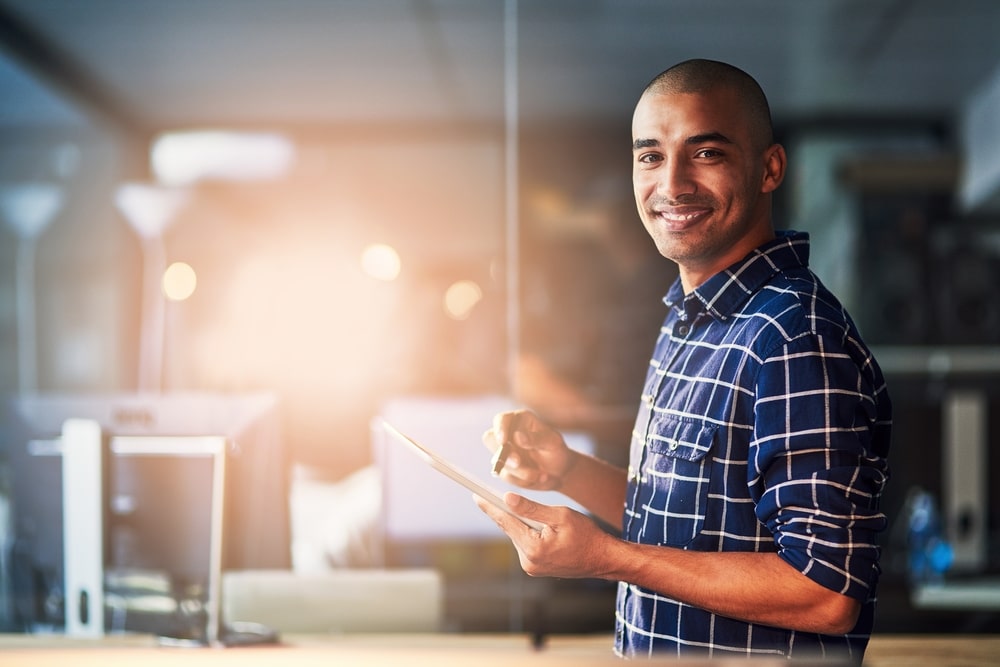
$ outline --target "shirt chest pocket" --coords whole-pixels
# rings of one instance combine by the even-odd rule
[[[645,516],[643,542],[683,547],[695,539],[704,527],[708,506],[712,467],[711,449],[719,426],[702,422],[671,417],[656,417],[651,424],[646,438],[646,459],[642,469],[643,504],[642,511]]]

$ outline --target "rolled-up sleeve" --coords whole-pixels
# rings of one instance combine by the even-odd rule
[[[881,421],[878,377],[868,376],[864,362],[851,354],[850,342],[811,333],[785,343],[762,363],[756,386],[756,417],[748,476],[758,518],[774,535],[779,556],[811,579],[827,588],[864,602],[879,575],[877,535],[886,528],[886,518],[877,503],[888,477],[886,457],[875,439]]]

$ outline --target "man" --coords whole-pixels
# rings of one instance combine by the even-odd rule
[[[667,651],[678,655],[835,657],[861,661],[872,627],[879,554],[877,538],[887,522],[878,505],[886,481],[891,409],[882,374],[843,308],[807,267],[808,236],[773,230],[770,195],[783,181],[787,156],[774,141],[767,101],[757,82],[741,70],[720,62],[696,60],[679,64],[656,77],[641,95],[633,116],[633,182],[640,219],[662,255],[678,264],[679,276],[664,300],[669,309],[653,352],[632,437],[628,471],[567,448],[561,436],[528,410],[498,415],[483,440],[491,450],[506,442],[509,452],[500,476],[525,488],[559,490],[623,533],[615,538],[583,514],[509,494],[504,499],[516,513],[546,524],[538,532],[479,500],[480,505],[512,539],[524,570],[533,576],[592,577],[618,580],[615,651],[626,658]]]

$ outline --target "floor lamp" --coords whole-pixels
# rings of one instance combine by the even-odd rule
[[[57,184],[43,182],[26,182],[0,186],[0,214],[18,239],[15,270],[18,372],[18,390],[21,395],[36,393],[38,389],[37,371],[36,306],[35,270],[37,241],[62,207],[63,191]],[[10,615],[8,583],[7,543],[10,521],[10,506],[4,494],[0,492],[0,622],[6,622]]]
[[[9,228],[15,233],[18,239],[16,262],[16,294],[18,373],[18,385],[21,395],[38,391],[37,368],[37,353],[35,269],[37,243],[40,236],[61,209],[63,201],[63,191],[59,185],[43,182],[27,182],[0,186],[0,211]]]
[[[117,189],[115,201],[118,208],[140,239],[142,245],[143,265],[143,278],[138,391],[143,392],[158,392],[162,390],[163,357],[165,329],[165,300],[161,287],[162,277],[167,266],[163,234],[189,200],[189,191],[180,188],[141,183],[124,183]]]

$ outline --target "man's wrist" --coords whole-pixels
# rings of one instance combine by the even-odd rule
[[[567,447],[568,456],[566,465],[559,476],[559,483],[556,490],[563,492],[568,486],[568,481],[572,472],[577,468],[581,454],[577,451],[571,448]]]

